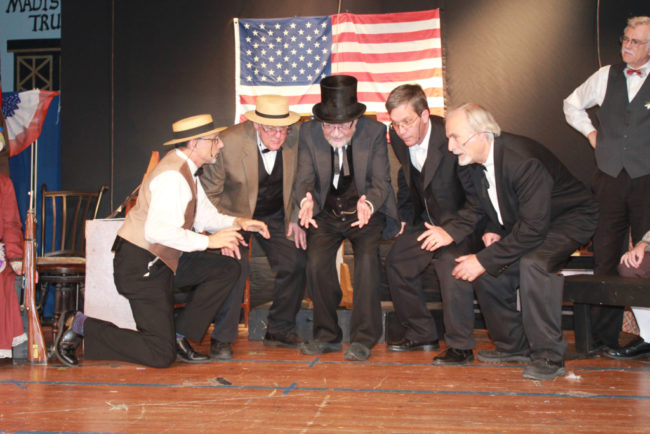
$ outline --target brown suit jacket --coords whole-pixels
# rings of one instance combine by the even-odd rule
[[[203,173],[200,178],[203,187],[208,197],[220,212],[231,215],[251,218],[255,210],[258,193],[258,158],[257,135],[253,123],[249,120],[223,130],[220,136],[225,144],[214,164],[207,164],[203,166]],[[297,165],[299,124],[294,124],[282,147],[283,175],[283,194],[285,221],[285,229],[291,221],[297,221],[297,210],[291,201],[294,176],[297,170]]]

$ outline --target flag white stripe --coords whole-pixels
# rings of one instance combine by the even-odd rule
[[[348,42],[332,43],[332,52],[334,53],[357,52],[371,54],[382,54],[401,53],[415,51],[419,51],[427,49],[438,48],[442,47],[439,38],[429,40],[393,43],[368,43]]]
[[[418,70],[440,68],[442,67],[442,60],[439,58],[429,58],[415,61],[401,62],[370,63],[356,62],[336,62],[339,70],[350,71],[370,71],[374,73],[403,72],[410,72]]]

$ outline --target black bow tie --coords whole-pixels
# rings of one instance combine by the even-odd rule
[[[203,167],[199,167],[194,173],[194,177],[200,177],[203,172]]]
[[[486,175],[487,173],[487,169],[485,165],[479,164],[479,165],[482,170],[481,172],[482,176],[482,180],[481,178],[482,184],[482,185],[485,189],[485,190],[489,189],[490,185]]]
[[[263,154],[271,152],[271,150],[265,147],[265,148],[262,149],[261,152]]]

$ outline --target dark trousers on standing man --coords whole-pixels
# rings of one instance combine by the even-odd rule
[[[600,215],[596,232],[593,238],[593,245],[595,265],[594,270],[594,275],[616,275],[621,255],[628,249],[630,230],[634,244],[639,241],[650,226],[650,175],[631,179],[626,171],[622,170],[616,178],[610,176],[597,169],[593,182],[593,190],[600,205]],[[622,325],[624,307],[615,306],[597,306],[593,305],[591,310],[594,345],[606,345],[613,348],[618,348],[618,340]]]

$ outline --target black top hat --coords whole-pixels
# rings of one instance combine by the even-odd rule
[[[357,102],[357,78],[346,75],[336,75],[334,76],[329,76],[321,80],[320,84],[321,90],[321,102],[315,105],[312,110],[315,117],[319,120],[331,123],[343,123],[351,121],[360,117],[366,111],[366,105]]]

